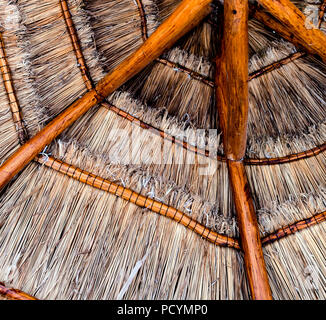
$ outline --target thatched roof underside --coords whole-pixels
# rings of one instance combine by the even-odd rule
[[[239,237],[226,164],[218,158],[223,152],[217,118],[214,93],[214,59],[216,52],[216,22],[213,15],[184,37],[171,49],[108,98],[108,104],[95,107],[68,129],[43,152],[43,161],[34,161],[2,192],[0,200],[0,282],[42,299],[250,299],[241,250],[214,244],[177,222],[101,189],[79,180],[43,164],[52,157],[179,210],[214,232],[232,238]],[[263,249],[273,297],[277,299],[326,299],[326,223],[323,218],[326,210],[326,153],[317,150],[326,142],[326,65],[313,56],[303,56],[249,82],[249,111],[247,161],[246,169],[256,208],[263,244]],[[30,137],[79,97],[88,90],[58,0],[19,0],[15,2],[0,0],[2,35],[7,60],[26,131]],[[95,83],[137,48],[173,10],[179,0],[142,0],[146,23],[141,18],[137,0],[68,0],[68,4],[91,81]],[[250,74],[296,52],[296,48],[252,18],[249,24]],[[202,130],[203,149],[215,150],[216,154],[208,158],[176,144],[165,150],[171,164],[155,164],[148,155],[160,152],[162,137],[156,133],[160,130],[172,135],[203,128],[214,129],[210,138]],[[0,80],[0,162],[5,161],[20,145],[4,81]],[[249,159],[278,158],[316,148],[311,157],[279,164],[251,165]],[[267,235],[304,219],[307,227],[299,231],[288,227],[289,235],[268,244]],[[301,1],[295,3],[307,14],[322,3],[317,0],[312,5]],[[131,144],[140,162],[131,164],[127,161]],[[204,167],[209,168],[210,175],[202,175]],[[135,118],[146,123],[148,127],[140,126]],[[132,140],[129,136],[135,129],[138,133]],[[326,32],[326,24],[322,21],[321,30]],[[313,217],[319,214],[319,220],[314,223]]]

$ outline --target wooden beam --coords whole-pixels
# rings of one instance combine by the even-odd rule
[[[39,300],[34,297],[29,295],[28,294],[17,289],[10,288],[6,287],[3,283],[0,282],[0,295],[3,296],[8,299],[13,300]]]
[[[326,35],[310,22],[300,10],[289,0],[258,0],[258,3],[268,10],[271,14],[285,26],[287,32],[293,35],[306,50],[310,53],[316,54],[320,56],[322,60],[326,63]]]
[[[216,94],[220,125],[223,132],[223,139],[224,151],[226,156],[237,216],[246,271],[251,292],[253,299],[264,300],[271,300],[272,297],[263,255],[258,225],[248,182],[243,162],[246,148],[248,108],[248,0],[229,0],[224,2],[223,29],[220,33],[221,38],[220,51],[216,60]]]
[[[233,193],[233,197],[237,214],[237,218],[239,229],[242,249],[244,253],[244,259],[246,271],[251,292],[252,298],[256,300],[272,300],[272,296],[269,284],[262,248],[261,240],[256,215],[248,181],[244,166],[242,161],[232,161],[228,160],[228,167],[231,185]]]
[[[305,46],[300,39],[296,37],[294,33],[290,32],[287,28],[276,19],[268,13],[263,11],[262,8],[257,8],[257,6],[252,6],[251,9],[251,13],[253,18],[254,18],[266,26],[274,31],[280,36],[293,44],[297,47],[304,49],[311,54],[314,54],[314,50],[313,52],[309,47],[305,49]]]
[[[248,6],[246,1],[240,0],[229,0],[224,2],[224,19],[223,30],[221,30],[222,39],[220,47],[220,51],[216,62],[217,66],[217,90],[220,123],[223,134],[223,141],[225,153],[228,159],[235,160],[242,160],[245,154],[248,111]]]
[[[81,98],[75,102],[14,153],[0,168],[0,190],[38,154],[60,134],[91,108],[105,99],[110,94],[135,75],[155,59],[159,57],[165,50],[169,48],[180,38],[194,27],[205,17],[211,12],[210,0],[183,0],[177,8],[137,50],[127,58],[116,68],[99,82],[94,89],[88,92]]]

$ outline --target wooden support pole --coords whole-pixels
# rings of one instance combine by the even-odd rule
[[[228,159],[233,160],[242,160],[245,154],[247,137],[248,99],[248,6],[247,1],[241,0],[229,0],[224,2],[224,19],[223,30],[220,31],[222,37],[220,47],[216,63],[217,65],[216,77],[217,87],[216,91],[217,93],[220,123],[223,136],[224,151]]]
[[[276,19],[268,13],[264,12],[261,7],[260,9],[255,6],[251,6],[251,13],[254,18],[266,26],[274,31],[280,36],[291,43],[295,45],[296,47],[304,49],[307,53],[314,54],[310,47],[306,47],[304,43],[298,38]]]
[[[244,166],[242,161],[235,161],[227,160],[230,180],[233,193],[233,197],[237,214],[237,218],[241,241],[241,246],[244,253],[244,260],[248,281],[253,299],[258,300],[272,300],[272,296],[269,284],[262,248],[261,240],[255,211],[248,181]]]
[[[94,89],[88,92],[81,98],[76,101],[69,107],[14,153],[0,168],[0,190],[39,153],[59,135],[92,107],[101,102],[110,94],[135,75],[155,59],[159,57],[164,51],[172,46],[175,42],[199,23],[204,18],[211,12],[210,0],[183,0],[177,8],[137,50],[127,58],[116,68],[99,82]]]
[[[300,10],[289,0],[258,0],[258,3],[262,5],[265,8],[277,19],[285,26],[286,32],[292,34],[307,51],[311,53],[319,55],[326,64],[326,35],[310,22]]]
[[[242,249],[244,253],[245,266],[252,297],[258,300],[271,300],[272,297],[263,255],[257,220],[243,161],[246,150],[248,107],[248,0],[226,0],[224,4],[224,18],[223,29],[220,33],[221,38],[220,51],[216,60],[216,93],[220,124],[223,134],[223,143],[229,171],[229,175],[234,199],[240,233]]]

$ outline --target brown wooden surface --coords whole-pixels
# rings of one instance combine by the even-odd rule
[[[3,283],[0,282],[0,295],[1,295],[8,299],[13,300],[37,300],[36,298],[29,295],[28,294],[17,289],[10,288],[6,287]]]
[[[274,31],[283,38],[288,41],[292,43],[297,47],[303,48],[306,47],[302,43],[300,39],[296,37],[294,33],[291,32],[283,25],[276,19],[268,13],[264,12],[261,8],[253,6],[252,5],[251,10],[252,16],[257,20],[266,26]],[[313,53],[310,48],[306,48],[306,49],[309,53]]]
[[[228,159],[239,160],[243,158],[245,154],[248,111],[248,9],[248,1],[237,1],[231,0],[224,3],[224,20],[221,44],[221,48],[216,63],[217,67],[216,76],[216,90],[219,112],[220,123],[223,134],[223,141],[225,154]]]
[[[216,93],[220,124],[223,134],[224,153],[227,159],[229,174],[237,216],[246,271],[251,292],[252,298],[259,300],[271,300],[272,297],[263,255],[258,225],[248,182],[242,159],[245,155],[247,135],[248,105],[248,0],[229,0],[224,2],[223,29],[219,31],[220,39],[220,51],[216,60]]]
[[[258,0],[259,5],[260,4],[269,11],[271,15],[281,22],[285,26],[284,30],[298,41],[308,52],[319,55],[325,63],[326,61],[326,35],[321,31],[314,26],[308,21],[306,19],[305,15],[289,0]],[[280,30],[274,30],[278,32]]]
[[[0,168],[0,190],[20,171],[40,152],[49,144],[61,133],[85,113],[92,107],[101,102],[110,94],[131,78],[166,50],[172,46],[176,41],[200,22],[211,10],[210,4],[211,0],[184,0],[162,25],[149,37],[145,43],[126,59],[115,69],[101,80],[99,82],[95,88],[87,93],[80,99],[75,102],[68,108],[45,127],[35,136],[13,154]]]
[[[265,264],[262,248],[259,230],[253,203],[250,193],[250,188],[247,179],[243,163],[234,161],[228,161],[228,165],[230,180],[232,188],[236,211],[241,241],[241,246],[244,253],[244,260],[249,284],[253,299],[258,300],[271,300],[272,296]]]

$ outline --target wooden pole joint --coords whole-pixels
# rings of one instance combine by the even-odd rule
[[[261,299],[268,300],[272,299],[261,243],[257,220],[243,161],[245,155],[247,138],[248,106],[249,108],[248,90],[248,0],[229,0],[224,2],[223,29],[220,33],[220,51],[216,63],[216,93],[220,127],[223,133],[223,143],[233,195],[239,228],[242,248],[244,253],[245,267],[253,299]]]

